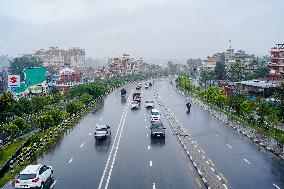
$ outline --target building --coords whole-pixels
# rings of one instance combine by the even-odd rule
[[[75,85],[82,84],[83,82],[83,73],[79,71],[77,71],[73,69],[68,67],[65,67],[59,71],[59,78],[57,81],[55,86],[62,92],[65,93],[69,92],[71,87]]]
[[[284,74],[284,44],[277,44],[277,47],[275,47],[271,48],[269,57],[271,62],[270,61],[268,65],[271,69],[271,70],[268,75],[270,77],[277,78],[277,79],[281,77],[283,78]]]
[[[146,73],[149,71],[149,67],[148,64],[145,63],[142,58],[136,60],[133,58],[132,58],[127,54],[123,54],[122,57],[109,58],[108,61],[108,67],[110,72],[112,76],[115,76],[127,74],[131,74]]]
[[[203,68],[214,69],[218,60],[219,59],[213,56],[211,57],[208,56],[207,59],[202,61],[202,66]]]
[[[255,96],[259,96],[265,98],[272,96],[274,92],[278,91],[280,86],[281,82],[264,81],[256,80],[251,80],[247,81],[235,82],[236,88],[236,89],[239,93],[243,93],[249,95]]]
[[[45,50],[46,49],[41,49],[34,52],[34,54],[26,55],[24,56],[34,56],[39,58],[43,61],[43,65],[48,68],[50,68],[57,71],[58,72],[60,68],[65,66],[66,65],[73,67],[77,69],[81,69],[85,68],[85,50],[77,47],[73,47],[67,50],[61,49],[57,47],[50,47],[49,49]]]

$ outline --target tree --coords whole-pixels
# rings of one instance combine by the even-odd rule
[[[76,113],[83,108],[83,104],[82,103],[74,102],[70,102],[72,103],[68,103],[66,106],[66,111],[71,115]]]
[[[209,82],[214,79],[214,70],[210,70],[206,68],[205,68],[201,70],[200,75],[200,80],[199,78],[200,83],[204,85],[206,89],[208,82]]]
[[[90,102],[92,101],[93,97],[93,96],[87,93],[85,93],[80,96],[80,101],[86,105]]]
[[[261,67],[254,70],[253,72],[253,76],[254,78],[252,79],[255,79],[267,77],[268,74],[270,70],[270,68],[266,66],[265,67]]]
[[[32,126],[27,123],[26,122],[24,119],[20,117],[16,117],[12,122],[12,124],[16,125],[19,129],[20,131],[25,132],[29,131],[29,130],[31,127]]]
[[[277,113],[278,111],[278,116],[281,121],[284,121],[284,107],[283,109],[284,105],[284,83],[282,83],[280,87],[280,90],[274,94],[274,96],[276,100],[276,109],[278,110]]]
[[[229,77],[230,81],[236,82],[239,81],[243,80],[245,76],[244,66],[241,62],[240,60],[236,60],[236,62],[231,64],[231,66],[230,66],[228,71],[229,73]]]
[[[48,129],[53,126],[54,122],[54,121],[51,115],[45,114],[41,116],[38,116],[36,119],[37,126],[41,129],[45,130]]]
[[[12,123],[7,123],[9,124],[5,124],[4,127],[4,132],[9,136],[12,138],[13,138],[19,134],[20,132],[20,130],[18,126]]]
[[[226,68],[225,63],[218,61],[217,61],[214,71],[216,79],[218,80],[222,80],[226,79]]]
[[[15,58],[11,61],[10,62],[10,72],[11,74],[20,75],[21,82],[22,81],[24,80],[24,74],[23,72],[24,68],[31,67],[41,67],[43,62],[42,61],[41,59],[34,57],[30,57],[22,56],[24,57],[19,57]]]
[[[255,104],[252,102],[248,100],[243,100],[240,105],[240,114],[246,118],[251,119],[253,117]]]
[[[4,93],[0,95],[0,118],[2,122],[6,121],[7,118],[13,115],[14,115],[12,111],[11,112],[12,108],[16,102],[16,100],[14,99],[12,94],[10,93]]]
[[[31,101],[23,97],[21,98],[16,102],[18,103],[15,103],[13,107],[13,112],[16,114],[14,115],[21,116],[23,115],[21,114],[27,114],[31,113],[32,109]]]

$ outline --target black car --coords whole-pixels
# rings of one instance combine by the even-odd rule
[[[150,128],[151,130],[151,137],[159,137],[164,138],[165,136],[165,129],[166,129],[162,123],[161,121],[157,121],[152,123]]]

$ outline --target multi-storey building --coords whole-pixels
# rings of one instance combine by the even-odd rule
[[[277,47],[275,47],[271,48],[270,53],[270,58],[271,62],[267,65],[271,68],[271,70],[268,75],[268,76],[273,77],[277,77],[284,76],[284,44],[277,44]]]
[[[122,57],[110,58],[108,60],[108,65],[109,69],[113,76],[114,75],[135,74],[142,73],[147,73],[145,72],[149,71],[147,64],[143,62],[143,61],[141,58],[137,60],[133,59],[135,58],[129,58],[131,57],[127,54],[123,54],[123,56]]]
[[[50,68],[59,68],[65,66],[63,65],[68,65],[75,68],[80,69],[84,68],[85,66],[85,50],[74,47],[73,47],[68,50],[60,49],[57,47],[51,47],[47,50],[41,49],[35,52],[35,53],[31,55],[39,58],[42,59],[43,63],[44,66]]]

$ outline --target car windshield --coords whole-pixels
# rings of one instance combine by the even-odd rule
[[[96,131],[107,131],[107,128],[97,128]]]
[[[155,103],[152,101],[146,101],[146,103]]]
[[[155,129],[163,129],[164,128],[162,124],[158,124],[160,125],[153,125],[152,127]]]
[[[155,115],[160,115],[160,113],[158,112],[153,112],[150,114]]]
[[[36,176],[36,174],[20,174],[19,177],[20,180],[25,180],[34,179]]]

